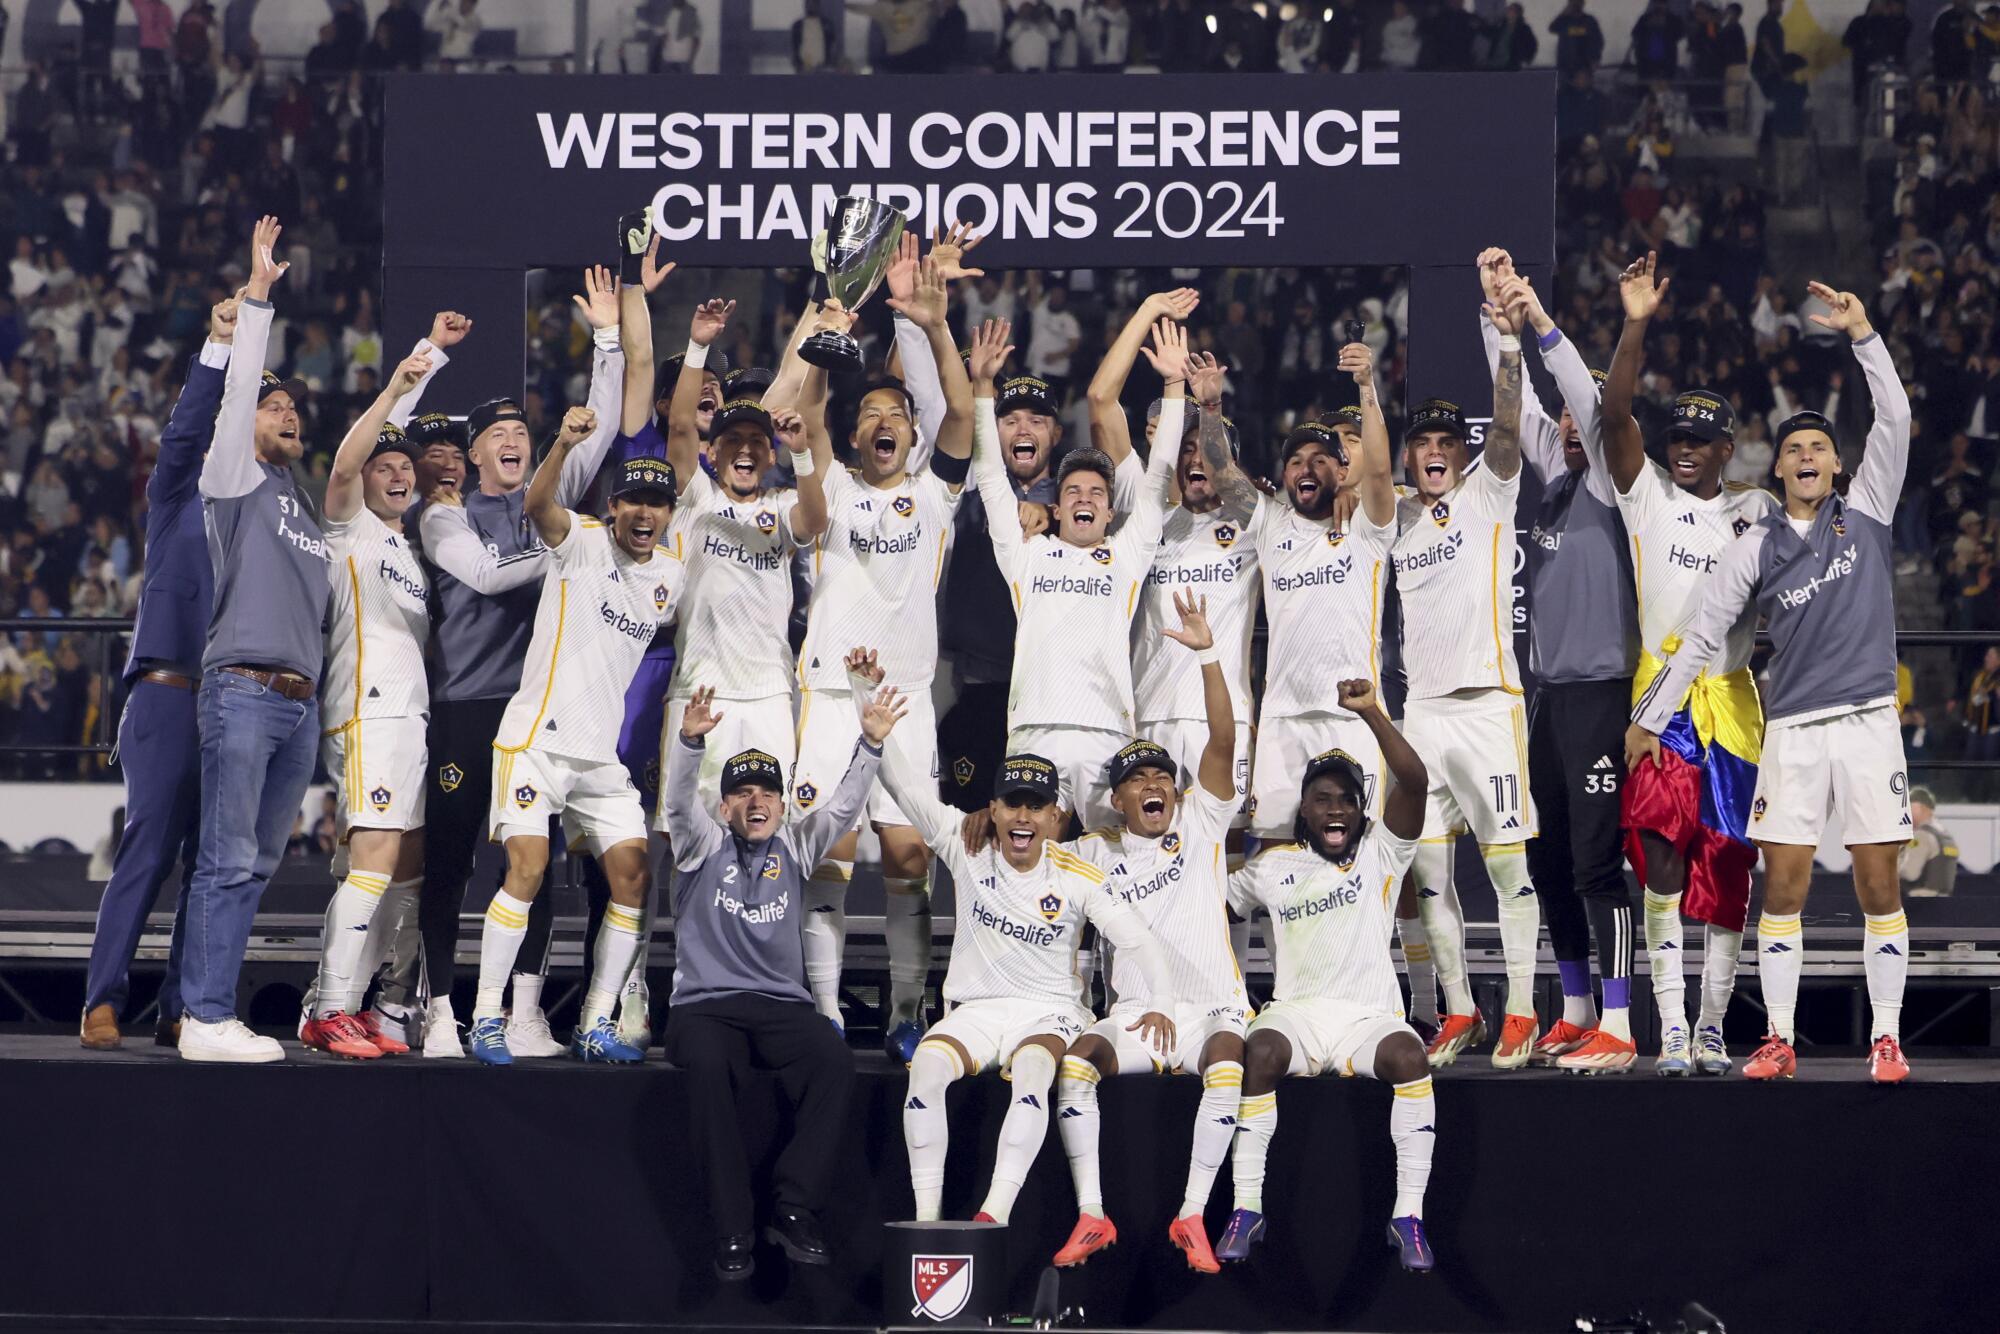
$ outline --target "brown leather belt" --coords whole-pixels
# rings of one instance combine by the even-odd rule
[[[198,683],[191,677],[165,669],[153,669],[142,672],[138,680],[160,684],[181,690],[194,691]]]
[[[267,669],[249,666],[232,665],[224,666],[220,670],[254,680],[290,700],[302,700],[310,698],[315,694],[315,683],[310,679],[292,671]]]

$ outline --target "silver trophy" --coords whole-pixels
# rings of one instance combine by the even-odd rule
[[[896,252],[906,221],[902,211],[874,199],[850,196],[836,200],[829,228],[814,237],[812,256],[815,270],[823,276],[828,294],[852,313],[876,290]],[[804,339],[798,353],[808,364],[831,371],[861,372],[864,365],[858,341],[843,331],[821,330]]]

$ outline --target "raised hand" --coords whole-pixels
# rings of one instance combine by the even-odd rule
[[[282,227],[274,216],[261,217],[254,227],[251,249],[251,274],[246,293],[250,298],[261,301],[267,299],[272,285],[289,269],[289,264],[275,259],[275,247],[282,232]]]
[[[1847,334],[1853,342],[1866,338],[1872,331],[1864,305],[1858,296],[1850,292],[1838,291],[1823,283],[1815,281],[1808,283],[1808,292],[1832,308],[1829,315],[1811,314],[1810,319],[1822,327]]]
[[[850,650],[843,663],[850,678],[863,682],[872,689],[882,684],[885,674],[878,660],[878,654],[876,650],[857,647]]]
[[[969,358],[969,372],[972,380],[990,384],[1013,351],[1015,346],[1008,341],[1012,324],[1006,320],[989,319],[974,333]]]
[[[240,310],[240,304],[247,291],[247,287],[239,287],[235,294],[212,306],[209,330],[209,340],[221,344],[228,344],[232,342]]]
[[[1374,682],[1365,678],[1341,680],[1337,685],[1337,700],[1341,707],[1357,715],[1377,707],[1377,689]]]
[[[993,842],[995,827],[989,808],[983,806],[963,816],[961,823],[961,841],[968,855],[977,855]]]
[[[1480,252],[1476,262],[1484,296],[1488,302],[1496,302],[1501,287],[1506,280],[1516,275],[1510,253],[1500,247],[1488,247]]]
[[[661,239],[656,233],[649,243],[641,264],[641,285],[648,295],[652,294],[677,267],[677,262],[670,261],[662,266],[658,262]]]
[[[847,333],[858,319],[858,311],[848,311],[837,298],[830,297],[821,303],[813,315],[814,329]]]
[[[920,242],[918,236],[906,229],[899,239],[894,257],[885,271],[885,284],[889,293],[889,306],[899,309],[897,302],[907,300],[913,292],[921,259]]]
[[[797,411],[779,410],[770,414],[776,443],[788,453],[796,454],[806,452],[808,445],[805,434],[806,429],[804,419]]]
[[[1367,344],[1357,342],[1343,345],[1339,350],[1337,366],[1340,371],[1350,374],[1357,385],[1367,386],[1372,385],[1374,377],[1374,352]]]
[[[597,417],[595,410],[587,405],[578,405],[567,408],[554,444],[555,449],[567,449],[589,436],[596,429]]]
[[[431,369],[432,363],[428,354],[414,353],[401,361],[391,378],[389,387],[394,391],[394,397],[399,398],[413,391]]]
[[[1518,312],[1513,312],[1494,302],[1484,302],[1482,306],[1482,311],[1495,328],[1503,337],[1518,334],[1520,327]]]
[[[863,711],[861,722],[862,733],[872,745],[881,746],[895,726],[908,712],[908,700],[893,687],[883,686],[875,692]]]
[[[947,316],[949,305],[948,289],[942,268],[933,256],[924,260],[910,282],[910,291],[901,297],[891,297],[885,304],[903,314],[919,327],[928,331],[941,327]]]
[[[1213,631],[1206,617],[1206,599],[1177,589],[1174,593],[1174,607],[1180,618],[1180,627],[1162,626],[1161,633],[1163,637],[1171,639],[1196,652],[1207,650],[1214,646]]]
[[[983,241],[984,236],[974,233],[969,223],[955,221],[942,231],[934,230],[930,256],[936,259],[946,280],[984,277],[984,268],[969,268],[964,266],[964,258]]]
[[[713,687],[698,687],[691,696],[684,712],[681,727],[681,735],[689,741],[706,735],[718,726],[724,715],[713,708],[715,691]]]
[[[594,330],[615,326],[619,321],[618,281],[605,266],[588,266],[584,271],[584,294],[573,296],[573,300]]]
[[[1185,322],[1199,304],[1200,297],[1198,290],[1189,286],[1150,294],[1142,304],[1142,313],[1151,321],[1166,319]]]
[[[1204,409],[1212,410],[1219,409],[1226,369],[1211,352],[1196,352],[1188,357],[1189,391]]]
[[[1649,252],[1643,259],[1636,261],[1625,270],[1620,279],[1620,294],[1628,322],[1648,321],[1657,311],[1672,280],[1663,278],[1656,281],[1657,253]]]
[[[733,300],[726,302],[719,298],[713,298],[696,307],[690,323],[690,342],[700,346],[708,346],[722,333],[735,309],[736,304]]]
[[[440,349],[447,349],[461,342],[469,332],[473,323],[472,319],[454,311],[439,311],[434,318],[427,340]]]
[[[1532,327],[1538,330],[1553,326],[1530,282],[1525,276],[1517,276],[1502,283],[1498,303],[1506,309],[1518,328]]]
[[[1163,318],[1154,325],[1152,346],[1142,345],[1141,350],[1166,384],[1186,381],[1189,373],[1188,352],[1185,330],[1172,320]]]

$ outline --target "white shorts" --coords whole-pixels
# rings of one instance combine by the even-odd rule
[[[851,761],[861,731],[852,691],[806,690],[801,697],[796,762],[790,792],[793,816],[803,815],[831,797]],[[937,729],[928,689],[905,696],[909,711],[892,731],[885,745],[894,749],[912,771],[928,774],[934,783],[938,775]],[[853,828],[859,828],[863,820],[876,825],[911,825],[879,779]]]
[[[1303,1001],[1275,1001],[1263,1008],[1249,1026],[1250,1036],[1269,1028],[1283,1034],[1291,1044],[1291,1061],[1287,1075],[1338,1074],[1343,1077],[1375,1077],[1373,1062],[1376,1049],[1385,1038],[1400,1033],[1409,1034],[1413,1041],[1422,1041],[1401,1015],[1343,1001],[1311,1000]]]
[[[1752,840],[1817,847],[1829,812],[1839,812],[1843,844],[1906,843],[1912,835],[1906,764],[1897,709],[1884,705],[1796,726],[1767,725],[1748,831]]]
[[[1529,788],[1525,708],[1520,697],[1495,689],[1464,697],[1444,697],[1409,702],[1401,731],[1426,764],[1430,784],[1422,837],[1434,840],[1471,831],[1482,846],[1521,843],[1538,834],[1537,815]]]
[[[340,842],[345,843],[352,828],[403,831],[423,828],[426,802],[427,730],[423,719],[416,717],[359,718],[322,736],[322,761],[333,782],[337,801],[337,826]]]
[[[1116,1055],[1120,1073],[1142,1073],[1150,1067],[1154,1072],[1196,1073],[1200,1057],[1209,1039],[1217,1033],[1230,1033],[1245,1038],[1250,1020],[1248,1008],[1243,1002],[1218,1005],[1175,1004],[1169,1012],[1176,1025],[1176,1044],[1163,1054],[1150,1047],[1140,1033],[1130,1029],[1149,1008],[1142,1004],[1121,1004],[1087,1030],[1087,1034],[1098,1036],[1110,1043]]]
[[[943,1018],[929,1028],[925,1039],[950,1038],[963,1048],[974,1064],[965,1074],[971,1075],[996,1065],[1004,1073],[1010,1069],[1014,1053],[1030,1038],[1049,1035],[1060,1039],[1065,1048],[1079,1038],[1091,1022],[1090,1014],[1080,1008],[1042,1001],[999,998],[971,1001],[953,1006]]]
[[[714,699],[712,707],[723,715],[717,727],[707,735],[698,777],[698,791],[702,809],[713,813],[719,809],[721,771],[728,760],[747,750],[762,750],[778,759],[785,778],[789,781],[796,753],[792,697],[788,694],[754,699]],[[685,697],[670,699],[662,739],[662,754],[668,754],[667,747],[677,742],[688,701]],[[654,826],[665,831],[663,802]]]
[[[640,797],[625,768],[617,762],[585,761],[529,750],[511,753],[496,746],[489,826],[489,841],[503,843],[515,836],[547,837],[549,816],[560,815],[567,846],[597,856],[626,841],[647,842],[648,832]]]
[[[1168,720],[1140,724],[1137,735],[1164,747],[1180,769],[1179,786],[1184,790],[1198,780],[1200,759],[1207,746],[1208,730],[1206,721]],[[1247,799],[1250,784],[1253,729],[1242,720],[1238,720],[1234,729],[1235,745],[1232,773],[1239,805],[1230,828],[1244,828],[1248,823]]]
[[[1085,830],[1112,826],[1121,820],[1109,801],[1108,761],[1132,739],[1112,731],[1093,728],[1025,726],[1009,730],[1005,754],[1033,753],[1054,763],[1059,775],[1063,808],[1078,816]]]
[[[1259,725],[1249,807],[1250,827],[1254,836],[1265,841],[1290,841],[1294,836],[1300,797],[1301,780],[1309,760],[1331,749],[1345,750],[1362,764],[1366,785],[1366,813],[1371,817],[1380,817],[1382,761],[1379,746],[1366,724],[1352,715],[1315,713],[1285,717],[1265,717]]]

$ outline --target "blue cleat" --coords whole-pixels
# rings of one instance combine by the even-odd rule
[[[888,1058],[906,1067],[913,1061],[915,1049],[921,1041],[926,1030],[918,1021],[907,1020],[898,1024],[884,1036],[884,1051]]]
[[[1409,1272],[1429,1272],[1434,1268],[1435,1258],[1421,1218],[1412,1215],[1391,1220],[1387,1231],[1388,1244],[1396,1250],[1402,1267]]]
[[[1654,1067],[1656,1074],[1665,1077],[1687,1077],[1693,1068],[1690,1041],[1685,1028],[1675,1027],[1666,1030],[1662,1035],[1661,1048]]]
[[[621,1038],[615,1022],[609,1016],[602,1018],[590,1029],[579,1028],[575,1031],[570,1048],[572,1056],[589,1063],[641,1063],[644,1058],[644,1051]]]
[[[475,1018],[468,1036],[468,1044],[472,1058],[483,1064],[501,1066],[513,1064],[513,1057],[506,1043],[506,1021],[503,1017]]]
[[[1266,1219],[1262,1213],[1237,1208],[1232,1213],[1214,1253],[1217,1259],[1224,1262],[1241,1262],[1249,1259],[1252,1247],[1263,1240],[1267,1229]]]
[[[1720,1076],[1728,1074],[1732,1065],[1721,1031],[1713,1026],[1704,1026],[1698,1033],[1695,1042],[1695,1069],[1702,1075]]]

